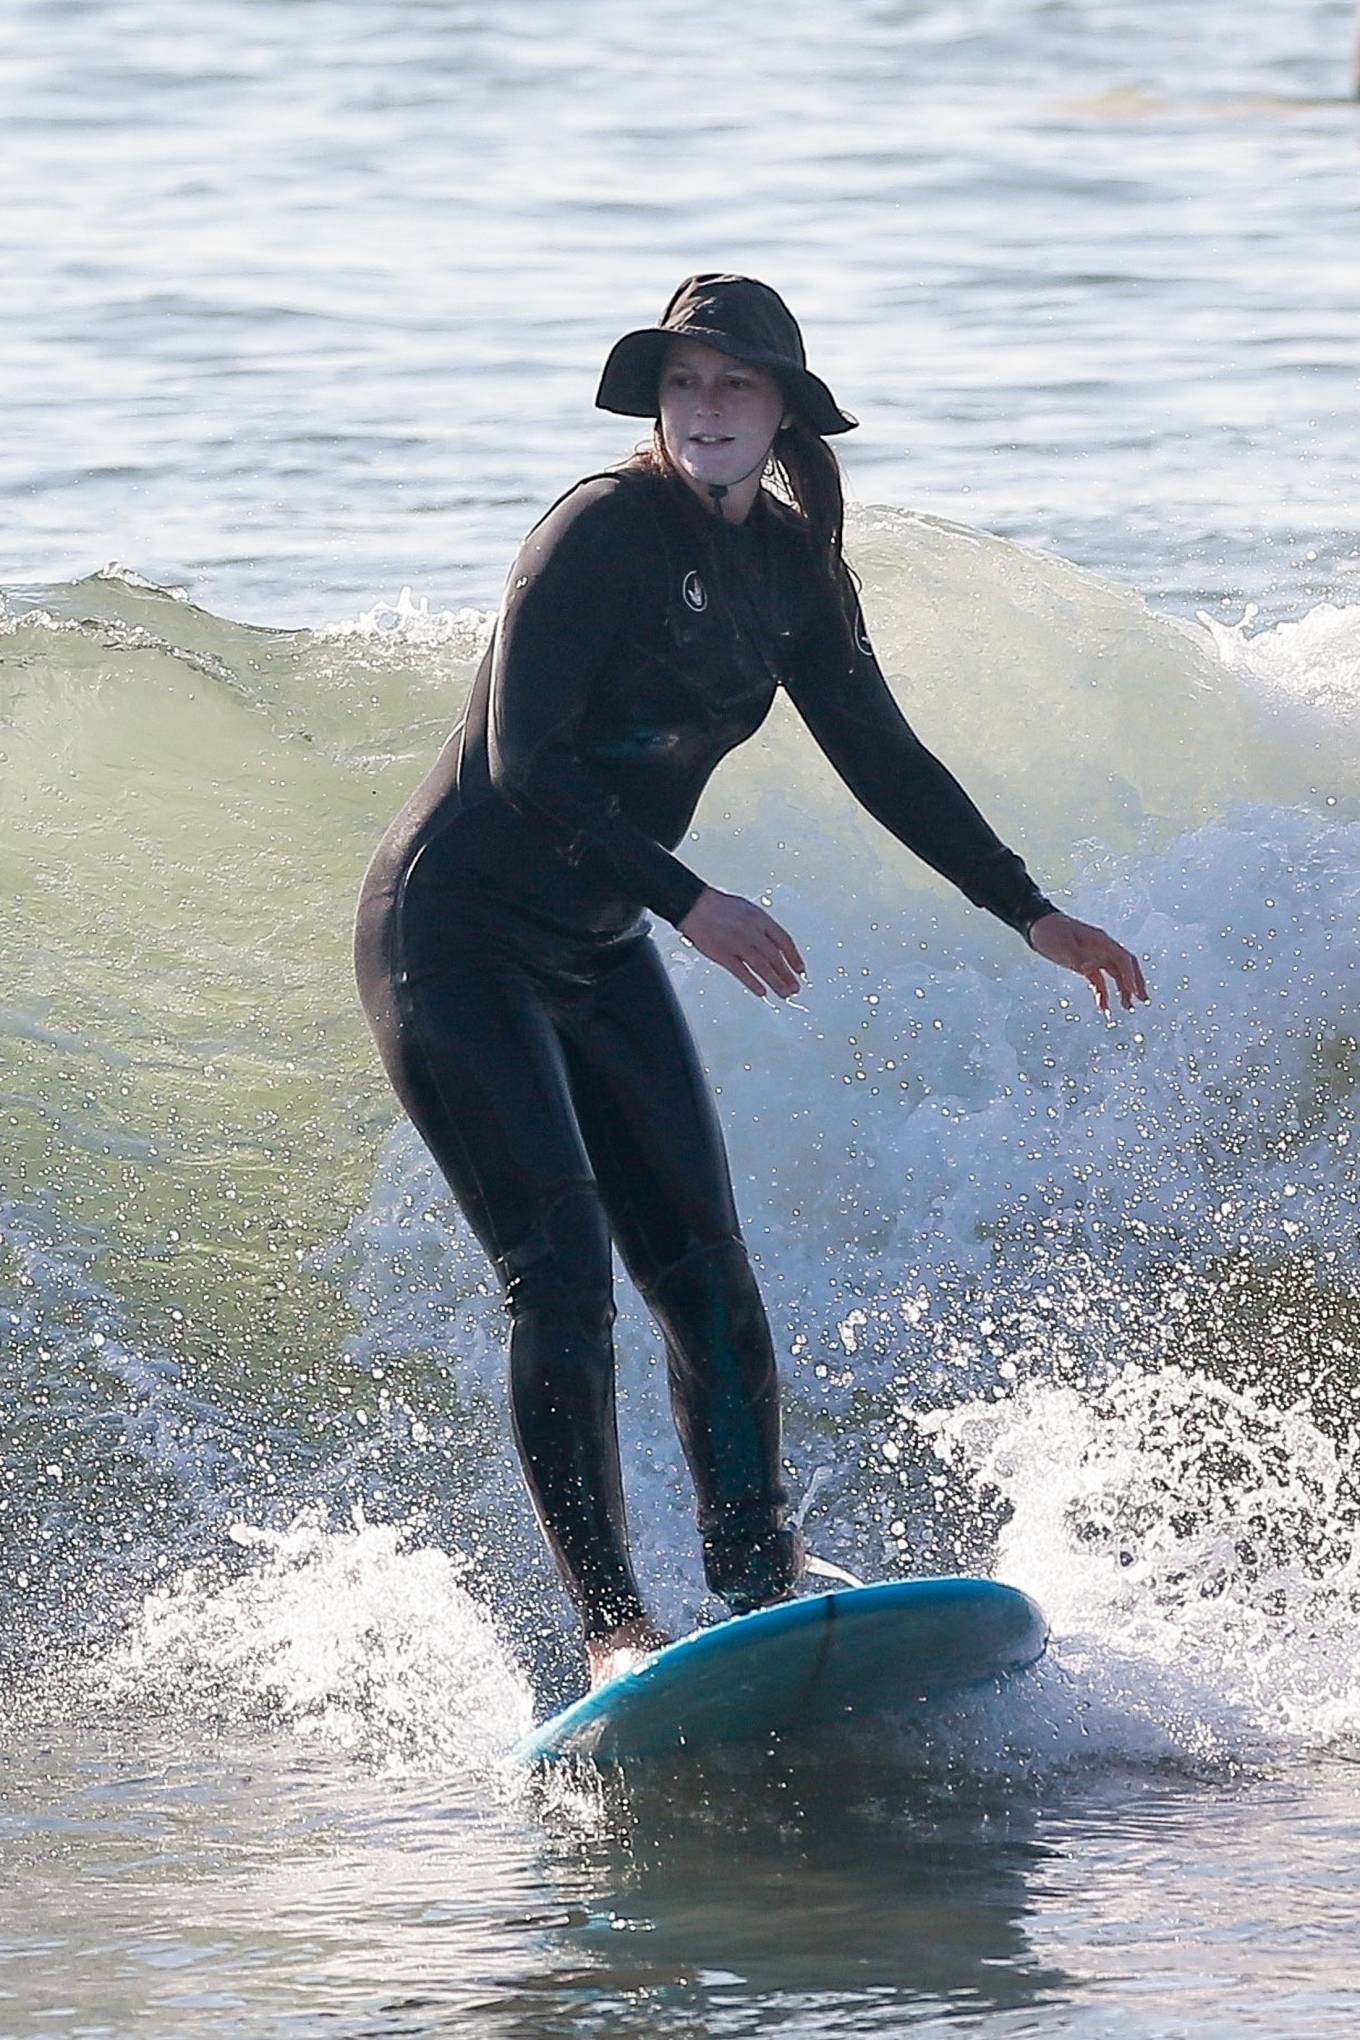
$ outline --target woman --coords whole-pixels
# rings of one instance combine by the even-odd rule
[[[710,887],[672,854],[719,759],[759,728],[781,684],[852,793],[905,844],[1052,960],[1088,976],[1104,1009],[1112,981],[1125,1007],[1146,994],[1137,960],[1107,935],[1056,910],[902,718],[877,666],[843,558],[840,469],[825,439],[855,425],[807,368],[799,328],[777,293],[750,278],[711,274],[686,280],[655,327],[629,333],[610,352],[596,401],[604,410],[657,419],[652,445],[618,469],[584,479],[550,509],[526,539],[461,725],[379,848],[360,899],[356,947],[361,996],[392,1083],[499,1273],[510,1318],[510,1401],[515,1438],[538,1516],[582,1619],[593,1684],[665,1640],[645,1612],[628,1556],[614,1408],[611,1237],[665,1336],[673,1411],[696,1491],[707,1583],[737,1613],[794,1592],[804,1559],[781,1478],[778,1386],[769,1328],[742,1241],[717,1114],[643,910],[651,908],[758,997],[797,991],[805,965],[791,934],[757,905]]]

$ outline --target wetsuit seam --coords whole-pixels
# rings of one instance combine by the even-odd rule
[[[637,1286],[645,1302],[649,1300],[667,1282],[680,1271],[703,1258],[734,1250],[747,1254],[746,1243],[739,1232],[692,1247],[663,1265],[649,1277],[645,1285],[638,1281]]]

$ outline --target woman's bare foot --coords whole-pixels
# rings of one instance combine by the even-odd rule
[[[646,1616],[631,1620],[608,1634],[586,1640],[586,1651],[589,1665],[591,1690],[595,1690],[614,1679],[637,1669],[649,1657],[673,1640]]]

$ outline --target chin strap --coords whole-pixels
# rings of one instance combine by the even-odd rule
[[[763,470],[768,461],[774,441],[772,440],[759,461],[733,484],[720,484],[710,483],[706,485],[708,495],[712,500],[714,513],[724,519],[723,503],[732,487],[738,486],[752,475]]]

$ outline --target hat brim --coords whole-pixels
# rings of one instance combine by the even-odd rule
[[[654,418],[659,414],[658,382],[668,342],[692,338],[732,358],[768,367],[777,375],[790,406],[822,437],[854,430],[859,421],[840,409],[827,385],[807,370],[770,351],[743,343],[720,331],[695,327],[683,329],[654,327],[630,332],[616,342],[607,358],[595,399],[596,407],[622,415]]]

